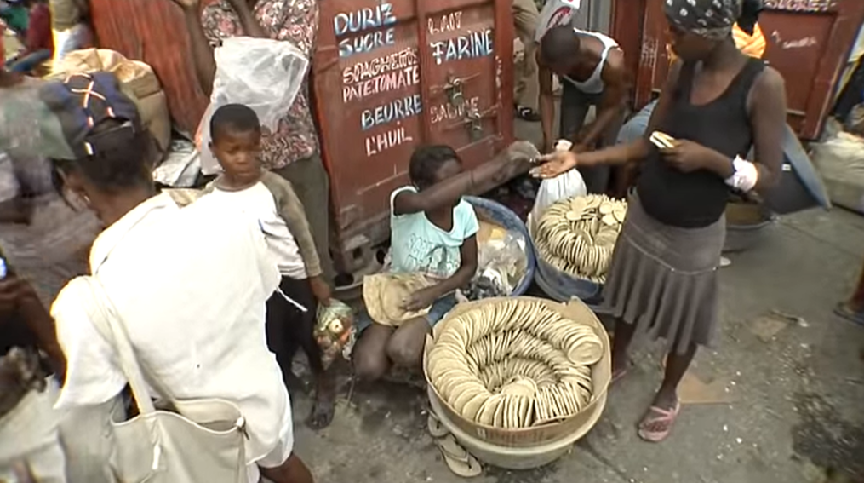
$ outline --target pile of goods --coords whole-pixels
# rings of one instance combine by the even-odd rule
[[[537,221],[533,236],[539,258],[559,270],[576,277],[586,279],[596,283],[604,284],[614,246],[627,212],[626,201],[613,199],[603,195],[588,195],[558,201],[548,206]]]
[[[479,300],[499,296],[507,296],[512,294],[522,281],[527,271],[528,259],[526,252],[526,239],[522,234],[514,230],[509,230],[497,222],[484,220],[484,214],[481,208],[474,207],[480,218],[477,236],[478,246],[478,270],[467,288],[460,291],[461,296],[468,300]]]
[[[525,429],[562,421],[578,414],[594,401],[593,366],[602,359],[607,349],[596,328],[588,322],[568,318],[547,301],[529,298],[502,298],[482,302],[469,309],[450,315],[436,331],[434,345],[427,354],[426,374],[429,381],[441,399],[466,420],[490,427],[506,429]]]

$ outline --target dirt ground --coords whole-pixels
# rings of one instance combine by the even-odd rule
[[[517,473],[488,467],[477,483],[571,483],[575,481],[621,483],[785,483],[864,480],[864,413],[860,410],[864,395],[864,330],[831,314],[835,303],[849,294],[864,260],[864,218],[836,209],[830,212],[808,212],[780,219],[763,244],[747,252],[730,256],[733,264],[721,273],[721,307],[722,335],[716,348],[699,353],[687,381],[688,399],[708,398],[715,403],[686,405],[669,440],[661,444],[643,443],[634,430],[661,378],[658,347],[643,342],[633,354],[635,369],[611,391],[608,404],[600,423],[562,459],[541,469]],[[420,390],[391,383],[367,387],[353,384],[347,376],[341,378],[341,392],[336,419],[330,428],[314,433],[302,424],[309,407],[308,398],[295,394],[297,453],[310,464],[319,483],[428,482],[453,483],[462,480],[448,471],[425,428],[427,402]],[[848,479],[828,480],[826,474],[843,473]]]

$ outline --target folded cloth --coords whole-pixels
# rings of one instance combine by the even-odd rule
[[[408,311],[403,308],[404,304],[413,293],[433,285],[435,282],[427,276],[419,273],[380,273],[364,277],[363,286],[363,296],[365,305],[370,316],[377,323],[390,326],[399,326],[406,321],[426,315],[432,307],[427,307],[418,311]]]

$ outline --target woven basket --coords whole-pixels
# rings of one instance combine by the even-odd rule
[[[590,300],[596,298],[602,289],[601,285],[586,279],[578,277],[558,269],[545,261],[536,249],[534,249],[538,276],[542,277],[545,284],[555,287],[555,298],[560,300],[575,297],[584,300]],[[534,234],[535,230],[533,218],[529,214],[528,225],[529,237],[533,247],[534,241]]]
[[[424,361],[424,371],[430,391],[434,394],[447,418],[468,435],[494,445],[512,448],[525,448],[545,445],[571,436],[574,441],[583,436],[596,424],[605,407],[608,387],[611,380],[611,358],[609,337],[595,314],[582,301],[574,300],[566,304],[536,297],[520,296],[518,300],[529,302],[539,302],[569,318],[583,322],[590,326],[600,339],[603,345],[603,355],[600,360],[592,369],[592,399],[583,411],[563,421],[522,429],[504,429],[483,425],[466,419],[441,397],[429,378],[426,366],[426,360],[437,339],[460,314],[479,307],[485,304],[513,298],[500,297],[459,304],[440,322],[433,328],[433,336],[427,339]]]

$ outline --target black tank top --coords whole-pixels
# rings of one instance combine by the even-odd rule
[[[764,69],[764,61],[751,57],[725,91],[713,101],[701,106],[695,106],[690,103],[691,92],[696,69],[695,63],[687,63],[682,66],[677,89],[666,117],[658,129],[676,139],[690,140],[728,156],[730,161],[738,155],[745,157],[751,149],[753,139],[747,106],[748,95],[754,82]],[[722,217],[729,195],[729,189],[722,178],[715,173],[704,170],[684,173],[669,165],[663,160],[657,148],[653,146],[642,168],[637,185],[639,200],[647,214],[667,225],[689,228],[709,226]]]

